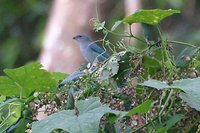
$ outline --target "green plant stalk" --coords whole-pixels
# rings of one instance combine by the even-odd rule
[[[10,111],[11,106],[10,108],[10,106],[12,105],[9,105],[9,111],[7,112],[9,112],[7,116],[1,124],[0,122],[0,128],[4,127],[3,126],[9,118],[13,115],[14,115],[14,113]]]
[[[156,128],[152,120],[150,118],[150,122],[153,128],[152,131],[153,132]]]
[[[118,41],[116,45],[120,47],[121,47],[127,51],[128,51],[128,50],[123,43],[123,42]]]
[[[157,27],[159,34],[159,35],[161,39],[162,50],[163,48],[162,53],[163,58],[162,62],[164,66],[163,67],[164,79],[166,75],[165,72],[165,62],[166,62],[168,62],[169,66],[169,69],[172,70],[174,69],[174,66],[172,62],[170,56],[169,58],[169,54],[167,50],[167,46],[166,41],[165,42],[162,36],[161,32],[158,26]],[[165,60],[165,56],[166,57],[166,61]]]
[[[162,36],[161,32],[158,26],[157,27],[157,28],[159,32],[159,34],[161,38],[161,44],[165,55],[167,59],[167,61],[169,61],[170,62],[170,66],[173,67],[172,63],[171,62],[171,60],[169,56],[166,48],[167,47],[166,40],[165,42]]]
[[[99,20],[98,9],[98,0],[96,0],[95,6],[97,7],[95,7],[96,15],[97,19]]]
[[[149,120],[151,121],[147,123],[133,131],[132,133],[135,133],[142,129],[150,124],[152,124],[150,123],[154,121],[159,118],[157,117],[159,116],[155,117],[153,120]]]
[[[164,75],[164,79],[166,75],[165,72],[165,56],[163,55],[167,55],[166,50],[165,52],[166,48],[162,37],[161,32],[158,26],[157,25],[158,32],[159,30],[159,35],[161,39],[161,43],[162,49],[161,53],[162,55],[162,70]]]
[[[132,32],[132,29],[130,24],[129,26],[129,32],[130,36],[133,36],[134,36]],[[129,39],[129,45],[131,45],[131,37]]]
[[[116,52],[116,47],[115,49],[114,43],[113,45],[110,41],[109,44],[111,44],[114,48],[114,50],[112,49],[110,45],[108,45],[109,49],[114,53]],[[102,39],[97,40],[93,41],[94,43],[99,42],[103,42],[105,40]],[[104,51],[106,51],[105,46],[103,46]]]
[[[171,89],[169,94],[163,106],[163,107],[159,113],[159,119],[161,123],[161,116],[169,101],[173,93],[173,89]]]
[[[23,91],[23,87],[21,86],[16,82],[15,83],[20,89],[20,99],[22,99]]]
[[[151,91],[149,95],[146,97],[149,99],[153,93],[154,91],[155,90]]]
[[[161,107],[162,103],[163,100],[166,94],[166,91],[164,89],[162,92],[161,98],[159,103],[159,107]]]
[[[180,44],[192,47],[197,48],[197,46],[192,45],[192,44],[178,41],[167,40],[168,43],[173,43]]]
[[[25,102],[27,104],[28,104],[36,98],[32,95],[33,96],[28,97]]]
[[[141,42],[145,44],[147,43],[143,40],[133,35],[127,35],[119,34],[107,29],[104,27],[103,28],[103,29],[112,34],[120,37],[132,37]]]
[[[175,100],[175,96],[174,96],[171,101],[170,106],[169,104],[169,108],[166,113],[167,114],[169,114],[170,110],[171,110],[172,106],[173,105]]]
[[[0,125],[0,129],[3,127],[6,122],[6,120],[10,118],[11,117],[10,113],[3,121]]]
[[[109,45],[105,45],[108,46],[109,49],[111,50],[113,53],[117,53],[117,51],[116,51],[116,46],[110,42],[108,41],[109,42]],[[113,46],[111,47],[111,45]],[[113,48],[112,47],[113,47]]]
[[[131,25],[129,25],[129,31],[131,36],[133,36]]]

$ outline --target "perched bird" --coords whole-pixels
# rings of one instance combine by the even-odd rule
[[[95,63],[101,62],[110,57],[110,55],[96,44],[88,37],[83,35],[78,35],[72,38],[74,39],[79,43],[80,47],[81,54],[82,54],[85,60],[89,63],[91,63],[89,70],[93,70],[95,66]],[[86,72],[79,71],[75,71],[68,77],[61,82],[56,88],[60,88],[64,86],[70,82],[70,81],[74,81],[76,80],[86,74],[84,73]]]
[[[144,36],[145,40],[149,47],[152,47],[152,45],[155,45],[159,47],[161,42],[161,38],[158,28],[160,27],[157,25],[152,25],[144,23],[142,23],[143,33],[144,31]]]
[[[110,56],[106,51],[101,48],[91,40],[88,36],[82,35],[78,35],[72,38],[77,41],[79,43],[80,47],[81,54],[82,54],[85,60],[89,63],[93,64],[95,60],[95,62],[101,62],[110,57]]]

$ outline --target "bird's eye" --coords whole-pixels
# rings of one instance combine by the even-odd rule
[[[83,36],[80,35],[77,37],[81,38]]]

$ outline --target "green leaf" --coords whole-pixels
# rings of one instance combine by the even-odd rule
[[[173,126],[179,121],[182,119],[183,115],[179,114],[175,114],[177,115],[170,117],[172,118],[167,119],[169,120],[163,123],[163,125],[166,125],[164,127],[157,129],[156,133],[165,133]]]
[[[182,90],[186,93],[190,95],[199,100],[200,100],[200,77],[196,78],[190,79],[184,79],[175,81],[173,84],[173,86],[178,88]]]
[[[122,21],[122,22],[127,23],[131,25],[133,23],[144,23],[153,25],[157,25],[162,20],[167,17],[172,15],[176,13],[180,13],[180,11],[176,10],[169,9],[169,10],[154,9],[150,10],[146,10],[142,9],[143,10],[140,10],[129,16],[125,17]]]
[[[158,90],[162,89],[171,88],[171,86],[170,86],[165,82],[163,82],[156,80],[151,79],[147,81],[144,81],[144,83],[140,83],[139,85],[146,86],[158,89]]]
[[[20,91],[21,89],[16,83],[6,76],[0,76],[0,91],[1,95],[9,96],[13,97],[14,96],[18,96],[20,95]]]
[[[200,77],[192,79],[186,79],[178,80],[173,83],[173,86],[180,89],[186,93],[184,95],[183,92],[180,96],[184,101],[188,103],[191,107],[196,109],[196,110],[200,111],[200,108],[198,103],[200,103]]]
[[[116,21],[113,26],[112,25],[111,31],[113,31],[123,22],[121,21]]]
[[[184,93],[180,93],[180,98],[187,103],[190,107],[194,108],[199,111],[200,111],[200,100],[197,99],[192,96],[192,95]]]
[[[52,78],[53,79],[57,82],[58,82],[64,79],[69,76],[68,74],[59,72],[52,72],[50,73]]]
[[[135,64],[133,63],[135,62],[130,61],[132,56],[133,56],[133,53],[128,51],[123,51],[117,54],[120,56],[120,60],[118,61],[119,65],[119,69],[117,74],[113,77],[115,80],[118,86],[119,84],[119,86],[123,84],[122,83],[126,82],[128,76],[129,78],[132,73],[133,68]]]
[[[9,128],[11,126],[18,121],[18,120],[21,116],[21,112],[23,109],[22,103],[18,101],[9,102],[12,100],[13,99],[9,100],[10,101],[5,103],[8,103],[6,104],[3,103],[0,107],[0,116],[1,120],[0,121],[1,121],[0,126],[0,132],[2,132]]]
[[[159,90],[161,89],[174,88],[178,88],[186,93],[181,93],[180,97],[184,100],[183,101],[187,102],[189,106],[196,109],[196,110],[200,111],[199,102],[200,104],[200,77],[197,78],[189,79],[183,79],[175,81],[174,82],[172,85],[168,85],[167,83],[156,80],[152,80],[144,81],[144,83],[140,83],[139,85],[151,87],[155,88]]]
[[[14,133],[23,133],[24,132],[25,133],[27,129],[27,124],[32,122],[32,120],[23,118],[21,118],[14,126],[13,128],[16,128],[12,130],[14,130]]]
[[[2,95],[9,96],[21,96],[24,98],[31,96],[29,95],[35,91],[43,92],[47,91],[56,86],[57,82],[54,74],[54,76],[50,73],[45,70],[41,69],[41,64],[37,63],[33,63],[14,69],[5,69],[4,72],[9,76],[0,76],[0,91]]]
[[[61,111],[50,116],[43,120],[33,123],[32,129],[32,133],[50,133],[52,130],[57,129],[62,129],[68,132],[73,133],[82,133],[80,132],[89,133],[97,133],[99,129],[99,125],[101,117],[105,114],[108,113],[113,113],[117,115],[122,115],[122,116],[126,113],[124,112],[112,110],[106,105],[102,105],[100,102],[100,99],[96,97],[94,97],[87,100],[81,100],[77,102],[77,110],[67,110]]]
[[[0,108],[1,108],[5,105],[11,103],[15,101],[18,101],[18,98],[11,98],[13,99],[9,99],[4,102],[0,104]]]
[[[145,70],[148,70],[148,74],[152,75],[156,73],[157,70],[161,68],[161,65],[159,61],[153,57],[145,56],[143,58],[143,62]]]
[[[146,113],[150,110],[152,106],[153,100],[147,100],[138,106],[130,110],[126,115],[127,116],[131,116],[137,113]]]
[[[67,109],[74,109],[75,105],[74,92],[74,87],[73,86],[68,90],[67,103]]]
[[[95,27],[95,31],[97,32],[104,29],[105,23],[105,21],[104,21],[101,23],[97,21],[94,25]]]
[[[6,100],[6,96],[2,95],[0,95],[0,103],[2,103]]]
[[[124,79],[125,75],[128,76],[126,75],[130,74],[132,62],[130,64],[130,56],[133,54],[130,52],[126,51],[122,51],[114,55],[101,67],[97,70],[98,79],[99,81],[103,81],[115,76],[116,76],[118,80],[122,78]]]
[[[103,66],[98,69],[97,73],[99,73],[99,75],[98,79],[101,81],[108,79],[112,77],[118,73],[119,67],[119,63],[118,63],[120,60],[119,52],[118,54],[111,57]]]

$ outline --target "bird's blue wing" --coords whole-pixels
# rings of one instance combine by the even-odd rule
[[[108,58],[111,56],[105,51],[101,48],[95,44],[94,43],[88,46],[94,51],[102,55],[103,57]]]

